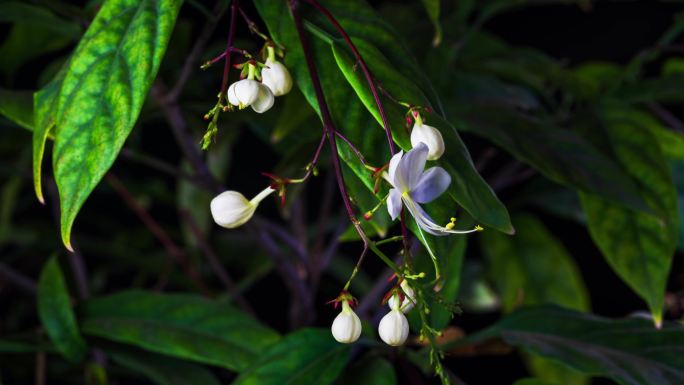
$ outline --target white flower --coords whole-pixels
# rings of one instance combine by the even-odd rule
[[[286,94],[291,90],[293,82],[290,74],[286,67],[283,64],[276,60],[272,60],[268,58],[265,63],[266,67],[262,69],[261,73],[262,79],[262,83],[270,89],[275,96],[281,96]]]
[[[400,285],[405,295],[404,299],[401,303],[400,310],[405,314],[414,308],[415,304],[415,293],[406,280],[402,280]],[[388,304],[391,309],[395,308],[399,299],[399,296],[393,296],[388,300]]]
[[[412,146],[415,147],[420,143],[424,143],[428,148],[427,160],[436,160],[440,158],[444,152],[445,148],[443,138],[439,130],[434,127],[427,125],[421,123],[423,122],[417,120],[413,127],[410,137]]]
[[[347,300],[342,301],[342,310],[333,322],[331,329],[334,339],[341,343],[352,343],[359,339],[362,328],[360,319],[351,308]]]
[[[392,219],[396,219],[400,213],[403,203],[414,218],[419,227],[429,233],[435,235],[457,234],[468,233],[481,230],[479,226],[469,230],[454,230],[452,224],[448,227],[437,225],[419,204],[430,202],[445,192],[451,181],[449,174],[441,167],[432,167],[424,171],[428,151],[428,147],[421,142],[405,155],[401,152],[394,155],[390,161],[387,175],[383,175],[393,187],[389,192],[387,203],[388,211]]]
[[[229,103],[242,109],[250,106],[258,113],[263,113],[272,107],[274,103],[274,97],[270,89],[261,83],[255,80],[247,78],[248,79],[243,79],[231,84],[227,91],[227,96]]]
[[[259,92],[257,99],[250,105],[255,112],[260,113],[266,112],[268,110],[274,105],[274,101],[275,99],[274,95],[268,87],[260,83]]]
[[[394,302],[394,306],[391,311],[382,318],[378,327],[378,332],[381,339],[390,346],[398,346],[403,345],[407,338],[409,333],[409,324],[407,319],[398,306],[399,301],[398,297]]]
[[[230,229],[238,227],[247,222],[253,215],[260,201],[276,190],[269,186],[251,200],[247,200],[244,195],[236,191],[226,191],[213,198],[210,204],[211,213],[214,220],[218,225]]]
[[[256,101],[259,93],[261,84],[257,81],[253,79],[242,79],[232,84],[229,88],[227,92],[228,99],[231,104],[237,106],[241,109],[249,106]]]

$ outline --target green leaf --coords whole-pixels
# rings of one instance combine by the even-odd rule
[[[546,177],[556,182],[567,185],[586,192],[593,193],[638,209],[647,210],[639,191],[629,174],[608,156],[602,153],[590,143],[575,132],[554,127],[552,123],[536,120],[515,111],[499,107],[476,107],[463,105],[459,108],[454,105],[451,110],[459,121],[463,122],[462,129],[484,137],[503,148],[517,158],[538,170]]]
[[[484,341],[496,337],[502,338],[508,343],[538,354],[561,362],[586,374],[611,378],[623,385],[675,385],[684,383],[684,357],[681,353],[681,347],[684,342],[684,328],[680,325],[665,324],[662,329],[656,329],[649,321],[642,318],[630,318],[614,320],[551,306],[542,306],[531,308],[523,308],[511,314],[492,327],[464,339],[460,344]]]
[[[33,157],[33,174],[34,190],[39,202],[44,203],[44,198],[42,190],[42,166],[46,140],[50,137],[54,138],[54,131],[55,123],[53,113],[57,106],[59,91],[63,81],[64,71],[61,71],[53,80],[44,87],[35,93],[33,97],[33,112],[34,110],[33,123],[32,151]]]
[[[336,385],[393,385],[397,384],[397,379],[394,368],[388,361],[380,357],[372,356],[368,356],[345,369],[344,373],[336,383]]]
[[[262,355],[266,348],[276,342],[279,338],[278,334],[247,315],[227,304],[192,295],[174,294],[161,294],[132,290],[88,301],[79,308],[83,333],[137,346],[152,351],[181,358],[219,366],[238,371],[245,370]]]
[[[606,111],[606,125],[605,132],[616,157],[635,180],[645,201],[652,213],[639,212],[628,209],[611,201],[592,195],[580,193],[583,209],[587,215],[589,232],[611,267],[631,288],[647,302],[656,324],[661,323],[665,288],[676,244],[678,228],[677,197],[668,165],[662,155],[658,144],[652,133],[642,127],[627,114],[619,110]]]
[[[504,311],[509,312],[520,306],[546,304],[555,304],[581,311],[589,311],[589,296],[581,275],[574,261],[561,242],[550,233],[540,220],[528,214],[518,214],[513,217],[515,226],[518,231],[514,237],[492,232],[481,233],[480,244],[489,264],[490,274],[498,289]]]
[[[74,314],[72,310],[68,291],[57,258],[52,256],[44,266],[39,278],[37,292],[37,301],[38,313],[46,332],[50,337],[58,351],[68,359],[76,363],[85,357],[87,346],[80,334]]]
[[[0,22],[7,22],[14,23],[7,37],[0,46],[0,57],[4,57],[0,64],[0,69],[7,74],[12,74],[28,61],[50,52],[62,49],[75,40],[81,35],[81,29],[77,23],[58,17],[48,10],[34,5],[17,2],[1,2],[0,7]]]
[[[498,288],[504,311],[509,312],[520,306],[547,304],[557,304],[574,310],[589,311],[589,296],[578,268],[562,243],[549,232],[540,220],[528,214],[520,214],[513,217],[515,226],[518,231],[516,235],[511,237],[499,233],[487,232],[483,233],[481,238],[481,247],[490,264],[490,275]],[[587,379],[552,361],[532,355],[527,357],[527,361],[533,373],[543,380],[560,385],[583,384],[587,383]]]
[[[0,89],[0,114],[20,126],[31,131],[33,128],[33,110],[32,93],[28,91],[17,91],[4,89]]]
[[[339,375],[346,364],[348,354],[350,349],[348,345],[337,343],[327,329],[302,329],[287,336],[261,356],[254,366],[240,375],[233,383],[233,385],[307,385],[311,384],[324,385],[331,384]]]
[[[19,23],[32,26],[34,29],[39,27],[48,29],[54,33],[73,38],[78,38],[81,33],[81,29],[75,22],[69,21],[57,16],[50,11],[44,8],[30,4],[14,1],[7,1],[0,4],[0,22],[13,23]]]
[[[54,112],[55,138],[53,157],[53,166],[60,195],[61,219],[61,233],[64,244],[70,249],[71,230],[76,215],[86,199],[112,164],[134,125],[157,72],[176,19],[181,4],[181,0],[110,0],[105,2],[78,45],[71,59],[59,92],[57,107]]]
[[[441,25],[439,20],[440,16],[440,0],[421,0],[425,8],[427,13],[430,20],[433,24],[435,29],[435,34],[433,38],[432,45],[437,46],[441,43],[442,37],[442,30]]]
[[[154,383],[160,385],[220,385],[220,383],[210,371],[200,366],[191,363],[158,355],[128,351],[121,349],[112,350],[108,349],[107,354],[115,363],[132,371],[137,372],[142,374]]]

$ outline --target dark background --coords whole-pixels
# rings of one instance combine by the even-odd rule
[[[595,60],[609,61],[624,64],[641,50],[650,47],[672,23],[673,13],[684,11],[684,6],[673,2],[643,1],[597,1],[584,10],[576,5],[549,5],[523,8],[502,14],[487,22],[484,28],[514,45],[534,47],[569,65]],[[594,313],[614,318],[645,310],[645,305],[611,270],[590,238],[585,228],[574,223],[535,211],[577,260],[590,294]],[[101,186],[85,205],[74,230],[77,237],[104,240],[117,238],[116,229],[122,226],[141,227],[140,223],[107,186]],[[259,173],[273,169],[279,158],[249,129],[236,125],[239,145],[234,147],[227,179],[239,184],[241,191],[257,192],[265,182]],[[469,385],[509,384],[527,374],[518,356],[512,353],[499,356],[447,357],[447,365]],[[276,274],[270,274],[247,292],[246,296],[266,323],[280,331],[287,331],[288,293]],[[21,190],[21,216],[16,222],[42,228],[44,236],[37,241],[45,245],[34,250],[47,256],[59,242],[57,227],[53,225],[52,203],[43,208],[33,197],[31,183],[24,183]],[[175,164],[180,161],[180,151],[163,123],[149,122],[133,140],[140,150]],[[112,172],[122,179],[136,182],[130,189],[143,191],[147,188],[175,190],[175,180],[169,177],[118,159]],[[4,314],[5,310],[32,306],[26,294],[0,281],[0,332],[9,332],[24,325],[38,325],[36,316],[16,319]],[[13,130],[9,135],[23,137],[26,148],[9,147],[9,143],[0,144],[3,175],[24,175],[30,178],[30,164],[25,161],[30,145],[30,133],[4,126],[1,130]],[[32,62],[11,79],[3,79],[2,87],[34,89],[38,86],[36,75],[53,59],[69,52],[70,48]],[[10,258],[24,274],[36,278],[44,259],[24,255],[22,251],[10,246],[0,249],[1,258]],[[336,312],[323,303],[334,296],[339,287],[323,284],[316,297],[318,313],[315,322],[317,326],[328,327]],[[499,314],[474,314],[466,312],[454,319],[453,324],[467,331],[478,330],[498,320]],[[148,202],[150,211],[167,229],[178,228],[178,213],[166,211],[164,202]],[[102,265],[112,269],[116,278],[115,259],[89,251],[90,247],[84,241],[83,248],[90,269]],[[679,254],[674,260],[669,288],[675,296],[684,286],[684,265]],[[121,270],[119,279],[111,279],[95,287],[96,291],[108,292],[128,287],[130,271]],[[396,360],[398,376],[404,384],[417,383],[418,372],[397,357],[390,357]],[[463,138],[476,161],[488,144],[481,139],[465,134]],[[218,88],[219,70],[200,75],[201,86]],[[315,197],[325,186],[326,172],[306,187],[307,194]],[[131,258],[140,251],[155,244],[153,239],[136,239],[131,241]],[[502,155],[484,172],[485,179],[510,159]],[[518,190],[525,187],[524,183],[498,193],[504,202]],[[382,266],[375,260],[369,260],[363,268],[370,272],[379,272]],[[180,14],[201,20],[202,16],[186,5]],[[223,19],[216,33],[216,41],[222,41],[227,20]],[[264,207],[263,216],[277,218],[278,214],[273,207]],[[481,257],[471,246],[466,258],[476,260]],[[308,210],[315,213],[318,201],[312,199]],[[373,1],[381,10],[389,2]],[[355,255],[357,246],[349,245],[349,255]],[[593,384],[613,384],[607,380],[595,380]],[[239,38],[249,38],[248,33],[242,29]],[[668,317],[680,316],[675,307]],[[8,27],[2,26],[0,37],[6,34]],[[660,67],[655,63],[647,71],[655,71]],[[334,195],[334,204],[341,207],[338,196]],[[7,384],[20,383],[8,376]],[[49,172],[49,162],[45,162],[45,171]],[[198,136],[203,127],[196,126]],[[156,255],[145,255],[151,258],[161,258]],[[681,117],[683,111],[675,110]]]

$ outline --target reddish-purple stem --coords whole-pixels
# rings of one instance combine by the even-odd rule
[[[220,94],[222,98],[228,88],[229,71],[231,66],[231,51],[233,47],[236,26],[237,18],[237,12],[239,5],[237,0],[233,0],[231,4],[231,16],[230,21],[229,32],[227,42],[223,76]]]
[[[335,28],[342,36],[354,55],[363,72],[372,94],[380,116],[383,123],[383,127],[385,131],[391,154],[393,156],[396,152],[395,145],[392,136],[390,125],[376,86],[374,78],[369,69],[350,37],[332,14],[316,0],[305,0],[325,16],[332,23]],[[403,244],[405,252],[408,253],[408,236],[403,206],[402,208],[402,214],[400,219],[401,231],[404,238]]]
[[[395,145],[392,136],[391,129],[376,86],[372,74],[349,36],[333,15],[324,7],[315,0],[305,0],[328,18],[328,19],[342,36],[345,41],[353,53],[363,72],[372,94],[382,121],[392,156],[396,153]]]
[[[336,144],[336,130],[326,102],[321,84],[311,52],[309,41],[305,33],[299,11],[299,0],[291,0],[289,6],[292,13],[295,25],[306,61],[309,73],[314,89],[320,111],[323,119],[324,129],[327,135],[331,151],[331,156],[338,186],[344,205],[350,220],[364,242],[364,244],[368,244],[368,238],[357,220],[345,185]]]

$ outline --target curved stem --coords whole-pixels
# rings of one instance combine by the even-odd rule
[[[234,41],[237,18],[237,13],[239,5],[239,0],[233,0],[231,4],[231,14],[228,38],[227,39],[225,60],[224,63],[224,68],[220,94],[220,100],[223,100],[225,94],[227,90],[228,86],[229,71],[231,66],[231,54],[233,46]]]
[[[368,84],[379,112],[387,138],[390,150],[392,155],[396,154],[396,150],[388,119],[380,98],[374,79],[370,71],[350,37],[332,14],[316,0],[305,0],[310,4],[316,8],[320,12],[332,23],[335,28],[342,36],[354,55],[359,64]]]
[[[346,210],[349,218],[356,231],[364,243],[364,249],[369,248],[372,250],[392,268],[396,271],[398,269],[395,264],[380,251],[368,237],[355,215],[345,184],[336,143],[336,130],[326,102],[322,87],[315,64],[312,57],[310,43],[304,31],[302,20],[299,11],[299,0],[290,0],[289,6],[293,16],[295,26],[297,31],[313,86],[320,112],[323,120],[324,130],[330,146],[332,162],[339,190]]]
[[[389,146],[392,156],[396,153],[395,143],[392,137],[391,128],[378,91],[374,78],[364,60],[349,36],[344,29],[332,14],[316,0],[305,0],[320,12],[332,23],[336,30],[340,33],[355,57],[365,77],[370,89],[382,121]],[[405,259],[409,259],[408,239],[407,235],[408,233],[405,220],[404,210],[402,207],[402,212],[400,220],[401,230],[404,237],[404,244]]]

